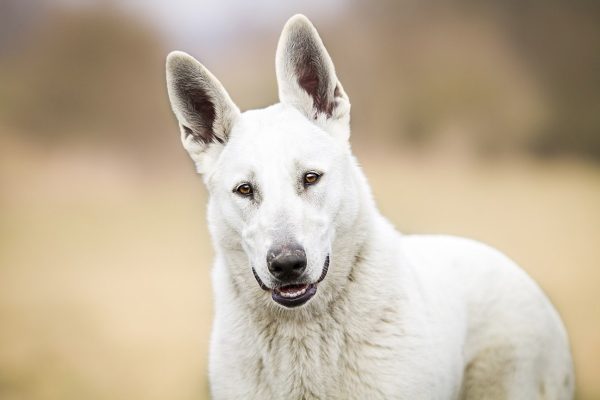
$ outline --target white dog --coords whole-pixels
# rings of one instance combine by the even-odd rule
[[[210,353],[210,384],[214,399],[572,399],[574,388],[574,376],[567,335],[558,314],[542,291],[519,267],[494,249],[467,239],[439,236],[401,236],[377,211],[366,180],[351,153],[349,142],[350,104],[316,29],[300,14],[288,20],[278,44],[276,64],[280,103],[263,109],[241,113],[217,79],[195,59],[182,52],[172,52],[166,61],[169,98],[180,125],[182,142],[203,177],[210,194],[208,220],[216,251],[213,279],[216,306]]]

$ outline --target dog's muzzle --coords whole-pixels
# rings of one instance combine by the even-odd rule
[[[327,255],[323,266],[322,273],[318,280],[313,283],[292,283],[283,285],[279,285],[273,288],[270,288],[263,283],[253,267],[252,266],[252,271],[256,280],[261,288],[266,291],[271,291],[271,298],[277,303],[287,308],[299,307],[307,302],[317,293],[317,284],[324,280],[327,274],[330,262],[330,257]]]

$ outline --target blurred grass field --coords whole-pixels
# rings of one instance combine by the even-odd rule
[[[0,392],[1,400],[150,399],[208,399],[206,363],[212,304],[209,274],[212,251],[204,219],[206,195],[200,178],[194,174],[183,152],[159,169],[108,153],[27,151],[21,148],[4,154],[0,162]],[[536,162],[515,159],[483,164],[441,157],[411,156],[358,148],[358,156],[371,182],[379,207],[403,232],[441,232],[468,236],[488,242],[512,256],[541,284],[562,314],[571,337],[577,370],[578,400],[600,399],[600,340],[598,285],[600,278],[600,168],[576,161]]]

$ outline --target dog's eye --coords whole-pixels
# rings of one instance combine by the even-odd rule
[[[242,183],[235,188],[235,192],[239,194],[240,195],[248,197],[253,195],[253,190],[252,186],[248,183]]]
[[[303,178],[303,182],[305,186],[309,186],[314,184],[318,182],[321,176],[321,175],[315,172],[306,172]]]

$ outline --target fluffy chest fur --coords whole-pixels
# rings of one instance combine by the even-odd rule
[[[216,372],[223,369],[230,371],[228,375],[235,371],[236,378],[219,385],[217,378],[213,385],[215,393],[226,394],[223,398],[235,397],[242,398],[315,399],[389,398],[390,393],[398,392],[399,382],[397,378],[400,345],[403,335],[398,313],[389,307],[366,315],[358,315],[349,319],[343,309],[333,309],[327,314],[307,321],[288,321],[275,318],[251,322],[241,318],[234,326],[230,339],[217,338],[214,349],[216,353],[223,351],[222,355],[214,354],[212,368]],[[225,353],[236,355],[230,359]]]
[[[333,398],[385,398],[388,390],[396,385],[397,381],[394,368],[398,347],[393,345],[394,338],[401,336],[399,325],[380,323],[387,317],[374,315],[362,321],[363,328],[359,331],[349,329],[332,315],[317,321],[304,324],[302,328],[290,330],[290,326],[283,326],[275,322],[265,326],[264,330],[258,332],[256,340],[258,351],[253,357],[260,367],[255,382],[259,390],[270,394],[270,398],[314,399]],[[387,376],[381,373],[381,366],[389,367]]]

